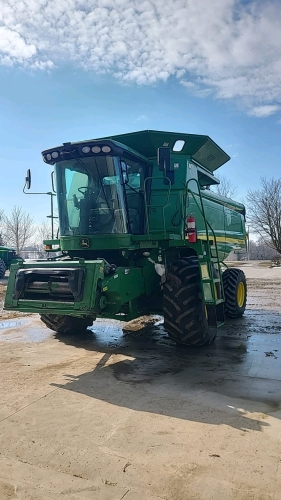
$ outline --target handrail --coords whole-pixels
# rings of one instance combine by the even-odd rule
[[[210,223],[206,219],[204,206],[201,193],[199,184],[197,179],[192,178],[187,181],[186,186],[186,193],[190,193],[203,217],[204,222],[206,231],[207,243],[207,249],[208,257],[211,259],[212,256],[210,248],[210,241],[208,227],[209,227],[213,236],[215,247],[215,251],[218,264],[220,263],[217,244],[216,236],[214,231]],[[196,193],[200,200],[201,208],[199,205],[195,197],[194,192],[189,189],[188,185],[190,181],[195,181],[197,185],[198,189],[198,193]],[[211,286],[213,297],[215,297],[215,286],[214,282],[213,269],[210,265],[212,278],[211,282]],[[220,265],[218,265],[218,270],[221,284],[222,282],[222,275]],[[221,289],[222,297],[224,300],[224,291],[222,286]]]

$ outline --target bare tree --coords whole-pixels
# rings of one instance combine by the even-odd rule
[[[212,186],[212,190],[218,194],[225,197],[231,198],[236,197],[237,193],[237,187],[234,186],[231,181],[230,181],[225,177],[221,175],[216,175],[217,179],[221,182],[219,183],[221,184]]]
[[[250,260],[269,260],[273,258],[276,254],[276,250],[268,245],[264,239],[262,238],[261,238],[257,241],[250,241],[249,256]]]
[[[0,245],[4,245],[3,234],[3,222],[4,210],[2,209],[0,209]]]
[[[34,231],[33,224],[33,218],[27,213],[23,211],[21,207],[14,206],[10,215],[3,215],[3,238],[7,245],[12,246],[16,248],[18,254],[23,248],[30,240],[33,235]]]
[[[248,219],[254,232],[262,237],[267,244],[281,254],[281,179],[270,178],[272,179],[261,178],[261,190],[250,190],[247,194],[247,207]]]
[[[38,227],[37,225],[36,238],[36,242],[34,242],[34,248],[40,255],[40,259],[42,256],[42,258],[46,256],[45,247],[43,243],[44,240],[47,240],[52,238],[50,224],[46,221],[42,221],[40,225]]]
[[[41,245],[39,244],[43,245],[43,240],[52,239],[51,230],[50,224],[46,221],[42,221],[41,225],[39,226],[38,227],[37,232],[39,241],[38,244]]]

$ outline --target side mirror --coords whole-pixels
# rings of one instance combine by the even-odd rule
[[[166,172],[171,171],[171,155],[170,148],[168,147],[159,147],[157,153],[157,160],[160,172],[161,171],[162,171]]]
[[[174,170],[173,166],[171,162],[171,152],[169,147],[159,147],[157,153],[157,160],[159,168],[159,170],[164,172],[164,184],[168,185],[169,184],[174,184]]]
[[[54,181],[55,172],[53,171],[51,175],[52,189],[52,191],[56,193],[55,186],[55,179]]]
[[[25,179],[25,187],[29,190],[31,186],[31,172],[29,168],[27,171],[27,173]]]

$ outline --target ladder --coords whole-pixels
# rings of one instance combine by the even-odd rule
[[[199,240],[201,244],[201,249],[198,256],[204,301],[207,312],[208,323],[210,327],[220,327],[224,322],[224,303],[225,301],[220,262],[216,237],[214,230],[206,218],[204,207],[199,185],[197,179],[189,179],[186,185],[187,199],[193,198],[193,199],[203,218],[206,235],[206,239],[202,240]],[[188,186],[191,181],[196,182],[198,189],[198,193],[194,193]]]

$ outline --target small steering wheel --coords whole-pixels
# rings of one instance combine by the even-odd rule
[[[79,186],[78,191],[85,197],[87,195],[89,196],[90,194],[94,194],[95,192],[96,191],[91,188],[85,186],[83,187],[84,186],[80,187]]]

